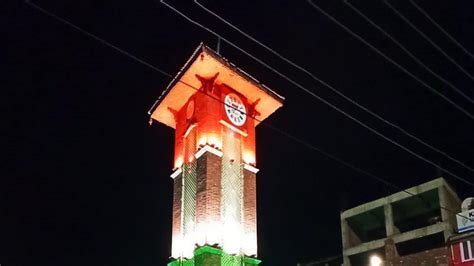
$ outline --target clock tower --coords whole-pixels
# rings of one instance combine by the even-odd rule
[[[256,265],[260,263],[257,256],[256,175],[258,171],[256,158],[255,135],[255,127],[281,106],[284,98],[274,92],[206,46],[201,44],[155,103],[149,112],[152,119],[175,129],[175,148],[172,178],[174,186],[173,196],[171,265]]]

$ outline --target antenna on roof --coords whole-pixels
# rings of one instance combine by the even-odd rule
[[[217,46],[216,51],[219,55],[220,53],[221,40],[222,39],[218,37],[217,40]]]

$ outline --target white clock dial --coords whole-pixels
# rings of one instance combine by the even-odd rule
[[[224,99],[225,106],[224,104],[226,114],[229,119],[233,124],[237,126],[241,126],[245,123],[246,119],[246,109],[244,104],[240,98],[236,95],[231,93],[232,94],[227,94]]]

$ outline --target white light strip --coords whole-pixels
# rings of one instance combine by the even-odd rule
[[[244,164],[244,169],[245,169],[251,172],[256,174],[257,173],[259,172],[259,169],[253,166],[248,164]]]
[[[178,175],[182,173],[182,168],[180,167],[172,173],[170,177],[173,179],[175,179]]]
[[[227,122],[223,120],[218,121],[223,125],[227,127],[235,132],[239,133],[240,134],[245,137],[249,136],[248,135],[247,133],[235,127]]]
[[[194,123],[190,125],[186,131],[184,135],[184,137],[187,137],[192,130],[193,129],[196,127],[196,123]]]
[[[209,152],[217,156],[221,157],[223,156],[223,152],[219,150],[208,145],[204,145],[195,155],[196,159],[200,158],[205,152]]]

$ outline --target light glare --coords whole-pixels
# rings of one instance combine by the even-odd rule
[[[371,255],[370,261],[370,265],[373,266],[381,266],[382,262],[381,258],[379,256],[375,255],[373,255],[372,257]]]

